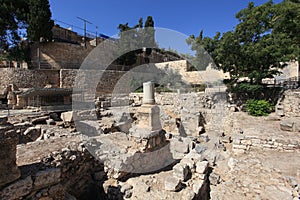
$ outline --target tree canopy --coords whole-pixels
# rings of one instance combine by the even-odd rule
[[[49,0],[16,0],[12,1],[8,0],[2,0],[0,3],[0,50],[5,57],[5,59],[16,60],[26,60],[28,53],[28,45],[24,42],[22,42],[22,38],[28,38],[30,42],[34,42],[38,41],[42,38],[45,40],[50,40],[52,35],[51,29],[55,23],[51,20],[51,13],[49,4]]]
[[[27,20],[27,14],[29,10],[28,4],[27,4],[25,0],[16,0],[12,1],[4,0],[0,2],[0,8],[1,12],[0,13],[0,49],[4,51],[8,50],[10,46],[15,46],[19,41],[20,43],[21,37],[22,35],[19,34],[19,30],[22,29],[26,28]]]
[[[51,31],[54,24],[53,20],[51,20],[51,15],[50,6],[48,0],[28,0],[28,3],[30,11],[28,17],[28,28],[27,30],[28,38],[32,41],[49,40],[53,39],[52,38],[52,31]]]
[[[142,53],[144,53],[145,60],[146,64],[148,62],[147,57],[151,54],[152,48],[147,48],[148,47],[152,47],[156,45],[155,42],[155,37],[154,22],[151,16],[148,16],[145,23],[143,23],[143,19],[141,18],[139,19],[138,24],[134,25],[135,26],[130,27],[128,23],[124,24],[119,24],[118,28],[120,32],[119,33],[120,40],[119,41],[119,45],[120,51],[134,49],[137,47],[146,47],[146,50],[147,51],[143,52],[143,49],[137,49],[120,56],[117,61],[118,64],[131,66],[135,64],[137,60],[137,56]]]
[[[248,77],[251,84],[261,84],[262,79],[272,77],[280,73],[278,69],[285,67],[285,62],[298,59],[300,50],[299,42],[300,22],[300,2],[288,0],[278,4],[275,4],[271,1],[256,7],[253,2],[249,3],[247,8],[243,9],[235,15],[239,22],[233,30],[222,34],[218,33],[212,38],[203,36],[202,30],[197,38],[193,34],[187,42],[192,45],[192,49],[196,50],[196,59],[200,62],[204,62],[200,55],[203,55],[203,49],[199,48],[201,46],[209,53],[218,68],[224,70],[224,72],[230,72],[231,80],[236,81],[241,77]]]

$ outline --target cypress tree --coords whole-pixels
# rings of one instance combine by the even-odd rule
[[[51,14],[49,2],[48,0],[29,0],[28,2],[30,13],[29,11],[28,22],[28,26],[27,33],[28,37],[32,42],[37,41],[41,41],[39,40],[43,39],[47,41],[52,39],[52,31],[51,31],[54,24],[53,20],[51,20]]]

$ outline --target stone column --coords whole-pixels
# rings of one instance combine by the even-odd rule
[[[8,123],[7,122],[7,117],[0,117],[0,158],[1,162],[0,167],[0,187],[1,187],[8,183],[12,182],[20,177],[20,171],[17,166],[16,163],[16,148],[18,141],[18,137],[16,133],[12,124]]]
[[[154,83],[150,81],[148,82],[143,83],[143,104],[138,110],[138,123],[134,126],[131,128],[130,132],[134,137],[147,139],[158,136],[162,130],[162,128],[160,120],[160,109],[156,104],[155,106],[154,87]]]
[[[153,105],[155,104],[154,89],[154,83],[151,81],[143,83],[143,104]]]

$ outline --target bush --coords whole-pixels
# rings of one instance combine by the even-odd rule
[[[273,106],[268,102],[264,100],[259,100],[251,99],[246,102],[246,110],[250,115],[255,116],[267,116],[273,110]]]

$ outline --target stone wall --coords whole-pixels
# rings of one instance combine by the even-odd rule
[[[0,68],[0,74],[1,72],[0,81],[0,91],[2,91],[10,84],[15,84],[19,88],[30,88],[35,87],[40,88],[44,87],[49,84],[55,87],[70,88],[74,87],[74,82],[77,75],[78,71],[77,69],[72,69],[50,70],[29,70],[25,69],[5,68]],[[94,82],[89,83],[94,85],[93,86],[97,87],[97,94],[107,94],[112,92],[117,82],[126,72],[122,71],[117,71],[109,70],[105,71],[101,78],[95,77],[94,74],[99,72],[94,71],[90,70],[91,76],[87,75],[87,79],[91,78],[98,79],[92,81],[98,81],[98,84]]]
[[[208,83],[212,83],[217,81],[222,80],[225,78],[229,78],[229,73],[224,73],[221,71],[213,69],[211,66],[208,66],[205,71],[188,71],[190,67],[189,65],[190,65],[187,60],[178,60],[180,61],[175,61],[159,63],[156,63],[155,66],[160,69],[167,69],[175,71],[173,72],[178,72],[181,76],[182,80],[187,83],[192,85],[196,84]]]
[[[300,91],[298,90],[288,90],[284,92],[283,96],[280,100],[276,106],[276,111],[277,115],[281,116],[294,117],[299,117],[300,115]]]
[[[44,43],[37,45],[33,45],[31,48],[31,60],[35,63],[38,59],[37,55],[39,54],[40,56],[40,60],[43,64],[47,63],[50,64],[46,67],[52,67],[54,66],[59,69],[62,68],[69,68],[78,69],[81,65],[81,64],[88,54],[92,51],[93,47],[89,45],[87,45],[87,49],[83,46],[76,44],[57,42],[52,42],[50,43]]]
[[[60,87],[63,88],[72,88],[74,85],[74,83],[77,73],[78,70],[74,69],[61,69],[60,72],[60,78],[59,76],[60,82]]]
[[[288,65],[281,70],[279,70],[283,73],[279,76],[277,76],[274,78],[279,80],[282,79],[287,79],[295,77],[298,77],[299,75],[299,62],[292,61],[287,63]]]
[[[14,84],[19,88],[44,87],[49,84],[53,85],[54,86],[59,86],[59,70],[29,70],[25,69],[7,68],[0,68],[0,90],[3,90],[9,84]]]
[[[156,94],[155,100],[157,104],[161,108],[160,112],[161,122],[163,127],[167,132],[176,133],[183,135],[190,135],[197,136],[201,133],[203,133],[205,129],[221,130],[225,123],[224,119],[226,114],[227,107],[226,106],[226,93],[221,92],[213,93],[208,94],[203,92],[199,92],[197,93],[188,93],[184,94],[172,93],[164,93]],[[131,93],[130,98],[134,103],[134,105],[139,105],[142,101],[142,93]]]
[[[52,153],[41,161],[41,163],[23,166],[22,167],[22,177],[0,190],[0,199],[12,200],[17,199],[28,199],[37,200],[43,199],[54,200],[77,199],[101,199],[102,196],[100,187],[105,179],[105,174],[103,171],[103,164],[97,161],[83,148],[79,145],[77,149],[73,149],[65,148],[59,151]]]
[[[232,147],[234,152],[239,152],[243,153],[252,149],[274,150],[276,151],[283,152],[299,152],[300,150],[300,139],[298,138],[291,139],[290,137],[289,139],[283,138],[275,138],[265,137],[265,139],[262,135],[261,137],[257,136],[246,136],[242,134],[234,134],[233,139],[233,145]]]

